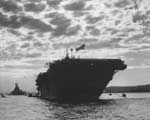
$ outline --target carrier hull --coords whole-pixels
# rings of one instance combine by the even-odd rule
[[[38,90],[40,94],[41,97],[44,98],[52,100],[65,100],[63,101],[70,100],[72,101],[77,100],[93,100],[98,99],[107,85],[112,79],[114,74],[119,70],[123,70],[127,67],[124,63],[124,62],[119,59],[65,59],[60,61],[56,61],[56,62],[51,64],[49,69],[44,73],[39,74],[37,81]]]

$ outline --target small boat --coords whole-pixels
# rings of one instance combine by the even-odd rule
[[[124,93],[122,93],[122,97],[126,97],[126,94]]]

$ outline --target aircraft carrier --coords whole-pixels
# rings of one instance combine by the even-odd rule
[[[60,60],[53,61],[53,62],[49,64],[49,67],[47,71],[39,74],[36,80],[37,89],[39,94],[42,98],[45,98],[51,100],[60,100],[64,101],[69,100],[73,101],[78,100],[93,100],[98,99],[109,82],[113,79],[113,75],[117,72],[121,70],[127,69],[127,65],[120,59],[90,59],[69,57],[67,53],[66,57]]]

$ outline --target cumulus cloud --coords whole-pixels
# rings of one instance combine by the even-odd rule
[[[113,35],[119,33],[121,31],[119,29],[108,27],[110,28],[106,28],[106,31],[109,31],[111,35]]]
[[[27,48],[31,45],[29,43],[25,43],[20,47],[23,48]]]
[[[65,35],[70,36],[78,34],[78,33],[81,28],[81,26],[79,25],[75,25],[77,26],[68,27],[66,31]]]
[[[34,18],[30,16],[17,16],[13,15],[11,16],[3,15],[1,12],[0,15],[0,26],[11,28],[17,28],[24,27],[35,30],[35,31],[43,33],[45,32],[49,32],[52,31],[52,28],[50,24],[47,24],[42,21],[39,19]]]
[[[11,38],[6,35],[4,39],[10,40],[13,39],[14,41],[14,45],[3,42],[7,47],[3,47],[3,51],[1,55],[5,58],[21,59],[23,57],[32,58],[36,58],[40,57],[45,53],[42,51],[49,51],[52,49],[62,49],[70,47],[75,47],[85,42],[87,50],[112,49],[119,49],[123,48],[122,51],[132,50],[136,50],[147,49],[148,43],[145,39],[149,39],[149,35],[150,31],[149,26],[150,26],[149,17],[150,13],[146,4],[146,2],[144,2],[139,6],[139,10],[137,11],[133,9],[127,9],[132,6],[132,2],[124,0],[106,1],[93,0],[95,1],[87,0],[82,1],[76,0],[72,1],[56,0],[29,0],[31,1],[23,0],[19,1],[17,0],[13,1],[7,0],[1,0],[0,3],[1,10],[0,17],[0,25],[1,29],[5,29],[8,34],[16,37]],[[31,51],[33,50],[41,51],[36,53]],[[141,48],[138,44],[141,43],[141,44]],[[53,48],[49,47],[53,45]],[[24,54],[20,53],[24,51]],[[34,54],[28,54],[32,52]]]
[[[86,10],[84,9],[85,7],[85,3],[82,1],[78,1],[76,2],[70,3],[64,6],[65,9],[71,11],[77,11]]]
[[[42,54],[40,53],[27,53],[25,56],[25,57],[30,58],[36,58],[42,56]]]
[[[93,43],[88,45],[86,48],[89,49],[95,49],[96,51],[96,49],[109,48],[113,47],[113,45],[108,42],[96,42],[98,43]]]
[[[141,40],[143,39],[145,35],[143,34],[136,34],[138,35],[134,35],[126,39],[127,40],[123,41],[129,44],[127,45],[135,43],[139,43],[142,42],[140,43],[144,42]]]
[[[43,44],[39,42],[36,42],[32,44],[34,45],[32,46],[37,47],[41,47]]]
[[[130,4],[129,1],[125,0],[118,0],[115,4],[114,2],[115,7],[123,8]]]
[[[75,48],[80,45],[82,44],[86,44],[85,45],[86,50],[93,50],[107,48],[107,49],[112,48],[110,49],[114,48],[112,49],[120,48],[124,48],[126,47],[122,47],[119,43],[123,40],[120,38],[112,38],[111,40],[107,41],[102,41],[96,38],[82,38],[78,40],[73,42],[63,43],[54,44],[53,46],[55,49],[66,48]]]
[[[99,36],[100,34],[100,30],[96,28],[95,28],[91,30],[90,33],[92,36]]]
[[[8,12],[12,12],[16,13],[22,10],[22,8],[18,6],[16,2],[15,1],[11,1],[7,0],[9,1],[3,0],[0,1],[0,6],[4,11]]]
[[[52,29],[51,25],[47,24],[43,22],[39,19],[37,19],[32,17],[26,16],[22,16],[21,18],[20,16],[20,21],[22,25],[23,26],[27,27],[27,28],[36,30],[38,32],[43,32],[41,33],[48,32],[52,31]]]
[[[52,19],[50,23],[58,26],[69,26],[71,21],[71,20],[64,16],[66,15],[63,14],[56,14],[56,16]]]
[[[71,24],[71,20],[66,17],[62,14],[58,14],[49,22],[52,24],[56,26],[56,27],[53,31],[52,35],[55,36],[60,36],[65,34],[67,30],[67,29]]]
[[[22,53],[10,52],[11,48],[9,51],[3,51],[3,49],[0,53],[2,54],[0,54],[1,60],[11,60],[9,61],[14,60],[19,60],[24,57]],[[12,49],[14,52],[14,48],[13,50],[14,46]],[[8,48],[7,47],[7,49],[8,49]]]
[[[47,14],[44,16],[47,18],[53,18],[59,13],[55,12],[51,12]]]
[[[147,15],[142,13],[143,12],[137,12],[137,13],[133,15],[133,22],[137,22],[138,20],[138,22],[146,20],[148,17]]]
[[[87,23],[90,24],[94,24],[100,21],[100,20],[104,19],[105,16],[91,17],[93,16],[87,16],[86,19]]]
[[[34,37],[35,36],[29,35],[25,36],[20,40],[25,41],[33,41]]]
[[[14,29],[10,28],[9,28],[6,30],[14,35],[19,36],[21,36],[21,33],[18,31]]]
[[[18,22],[18,17],[14,15],[10,16],[5,15],[1,13],[0,14],[0,26],[14,28],[19,28],[21,25],[19,21]]]
[[[125,55],[128,61],[129,58],[128,65],[129,63],[129,67],[130,65],[133,66],[142,66],[144,63],[144,67],[147,63],[148,66],[148,63],[150,67],[150,63],[146,60],[149,60],[150,59],[149,52],[150,51],[137,51],[139,52],[133,51],[131,51],[128,53],[123,54]],[[133,58],[132,59],[132,60],[129,59]]]
[[[84,11],[74,11],[73,13],[74,17],[82,17],[88,14],[88,12]]]
[[[99,40],[96,38],[82,38],[77,41],[79,41],[85,43],[97,42]]]
[[[40,12],[44,10],[45,8],[45,4],[39,3],[38,4],[32,3],[28,3],[24,5],[25,11],[36,12]]]
[[[62,1],[63,0],[47,0],[47,3],[51,9],[51,6],[53,8],[57,8],[58,6]]]

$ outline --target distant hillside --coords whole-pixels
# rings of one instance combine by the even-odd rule
[[[146,84],[148,85],[144,85],[132,86],[115,86],[107,87],[105,90],[106,93],[110,93],[108,92],[114,93],[127,92],[150,92],[150,84]]]

